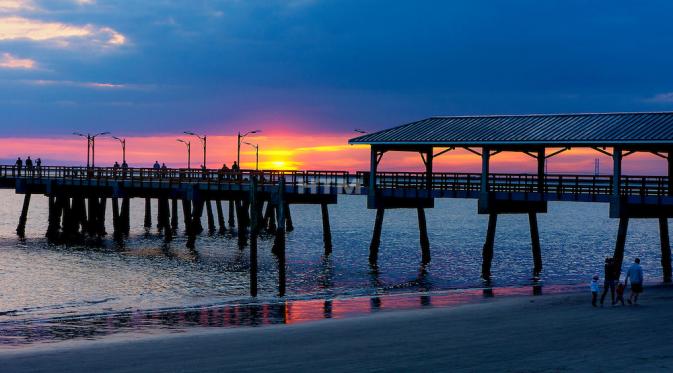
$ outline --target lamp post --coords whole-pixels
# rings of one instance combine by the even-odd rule
[[[103,132],[92,135],[88,134],[85,135],[81,133],[75,132],[74,131],[74,135],[87,138],[87,168],[91,167],[91,168],[95,167],[95,139],[97,136],[108,135],[110,132]],[[88,160],[91,159],[91,162]]]
[[[187,159],[187,163],[188,169],[191,169],[191,143],[188,141],[181,139],[177,139],[176,141],[180,142],[185,144],[187,148],[187,155],[188,155]]]
[[[94,168],[95,168],[95,138],[98,136],[104,135],[108,135],[110,133],[108,132],[101,132],[103,133],[99,133],[90,136],[91,140],[91,167]]]
[[[87,139],[87,168],[91,167],[90,166],[90,154],[91,140],[91,136],[87,134],[87,135],[81,134],[83,133],[73,132],[73,134],[77,136],[84,137]]]
[[[123,139],[120,138],[115,136],[110,136],[114,139],[118,140],[121,144],[122,148],[123,164],[126,163],[125,152],[126,154],[126,140],[125,138]]]
[[[254,144],[247,142],[242,142],[256,149],[256,165],[255,170],[258,171],[259,159],[259,146],[258,144]],[[240,168],[240,163],[239,166]]]
[[[203,146],[203,167],[205,170],[206,166],[206,151],[207,139],[206,135],[199,135],[193,132],[187,131],[183,132],[189,135],[196,136],[201,142]]]
[[[240,133],[240,131],[238,132],[237,149],[237,163],[240,168],[240,156],[241,140],[245,137],[251,134],[259,133],[262,131],[260,130],[253,130],[247,132],[243,134]]]

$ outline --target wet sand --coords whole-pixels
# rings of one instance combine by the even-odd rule
[[[639,306],[592,308],[589,292],[535,297],[530,296],[493,299],[486,302],[447,308],[386,312],[354,318],[258,328],[222,329],[197,329],[181,334],[133,338],[128,335],[96,341],[81,341],[31,347],[26,349],[0,351],[0,368],[1,372],[60,371],[168,372],[265,371],[501,371],[523,372],[532,371],[673,371],[673,287],[663,288],[646,288]]]

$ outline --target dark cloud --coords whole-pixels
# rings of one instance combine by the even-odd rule
[[[234,132],[237,126],[253,123],[273,127],[274,123],[307,131],[348,131],[354,127],[379,128],[435,114],[658,110],[673,109],[670,97],[673,91],[673,25],[669,20],[673,4],[667,1],[632,2],[542,1],[365,1],[361,0],[227,1],[98,1],[88,5],[66,0],[35,2],[42,10],[21,13],[24,18],[114,30],[126,37],[124,45],[108,46],[100,42],[73,42],[68,47],[24,40],[0,41],[0,51],[35,60],[40,68],[28,72],[1,69],[0,109],[4,134],[67,133],[73,129],[112,130],[125,133],[148,133],[180,131],[187,127],[212,132]],[[33,84],[35,80],[49,80],[51,84]]]

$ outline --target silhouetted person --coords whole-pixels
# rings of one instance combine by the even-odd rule
[[[235,161],[234,161],[231,169],[234,174],[234,178],[239,179],[240,177],[239,172],[240,174],[240,168],[237,162]]]
[[[36,161],[36,168],[39,176],[41,176],[42,167],[42,163],[41,158],[38,157]]]
[[[120,167],[119,163],[116,160],[113,166],[113,176],[116,178],[118,174]]]
[[[158,170],[161,168],[161,167],[158,161],[155,161],[154,166],[153,164],[153,169]]]
[[[626,285],[629,279],[631,280],[631,290],[630,295],[627,301],[628,303],[633,305],[637,304],[638,296],[643,290],[643,271],[640,265],[640,258],[635,258],[634,262],[631,266],[627,272],[624,284]]]
[[[17,176],[21,176],[21,171],[23,166],[23,162],[20,157],[18,157],[16,162],[15,163],[17,172]]]
[[[127,171],[129,167],[125,160],[122,164],[121,166],[122,170],[122,177],[125,178],[127,173]]]
[[[619,272],[616,268],[616,264],[613,258],[609,257],[605,259],[604,273],[604,289],[601,298],[600,303],[603,307],[604,300],[608,290],[610,290],[611,296],[611,304],[615,306],[615,289],[616,281],[618,281],[619,276]]]
[[[166,177],[168,173],[168,169],[165,163],[162,163],[161,170],[162,176]]]
[[[26,175],[33,175],[33,164],[32,160],[29,155],[25,161]]]

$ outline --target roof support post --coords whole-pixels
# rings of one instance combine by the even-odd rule
[[[433,181],[433,148],[431,147],[425,151],[425,156],[426,178],[426,184],[429,195],[428,196],[429,198],[431,193]]]
[[[489,189],[489,170],[490,164],[489,166],[490,156],[490,148],[484,147],[482,150],[482,161],[481,184],[481,190],[480,188],[481,193],[488,193]]]
[[[620,197],[621,189],[621,182],[622,151],[622,147],[615,146],[613,150],[613,178],[612,191],[613,197],[618,199]]]
[[[546,160],[545,153],[545,149],[543,148],[538,150],[537,159],[537,189],[541,196],[539,197],[543,198],[544,189],[545,183],[545,164]]]
[[[668,193],[666,193],[670,196],[673,196],[673,150],[672,150],[668,152],[667,163],[668,174],[667,172],[668,179]]]
[[[371,149],[370,162],[370,169],[368,189],[368,199],[370,202],[374,200],[376,193],[376,176],[378,165],[378,149],[372,145]]]

